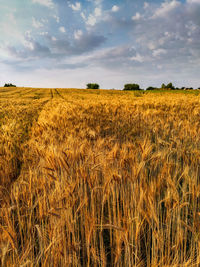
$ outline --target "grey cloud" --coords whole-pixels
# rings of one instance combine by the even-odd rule
[[[107,69],[114,70],[122,70],[126,72],[127,71],[132,69],[132,70],[137,68],[139,69],[143,67],[144,67],[142,63],[144,59],[143,58],[135,49],[132,45],[122,45],[124,46],[115,47],[107,49],[104,49],[94,54],[87,59],[89,63],[97,66],[97,65]],[[144,60],[148,60],[147,58]]]
[[[71,41],[72,40],[66,39],[62,39],[52,40],[51,36],[47,34],[46,38],[48,41],[48,45],[51,50],[54,57],[59,57],[60,55],[65,56],[67,56],[80,55],[94,50],[103,44],[106,40],[106,39],[103,35],[99,35],[86,33],[86,34],[81,35],[79,39]]]
[[[76,69],[83,68],[89,65],[85,63],[73,63],[75,64],[67,63],[56,63],[56,61],[54,65],[51,65],[47,66],[47,69],[69,69],[71,70]]]
[[[83,68],[89,65],[89,62],[85,63],[85,62],[72,63],[68,60],[72,57],[79,56],[86,54],[94,50],[107,40],[104,36],[92,34],[81,35],[79,39],[75,39],[71,42],[67,39],[56,39],[52,38],[49,34],[44,35],[46,45],[43,45],[37,42],[30,37],[25,38],[24,46],[22,49],[18,49],[13,46],[8,46],[6,49],[12,57],[12,61],[4,62],[14,68],[22,69],[26,69],[26,65],[30,70],[30,68],[35,69],[39,66],[42,68],[49,69],[55,68],[60,69],[72,69]]]
[[[175,64],[176,66],[181,65],[184,63],[192,62],[193,58],[195,61],[193,54],[200,52],[200,30],[198,24],[197,24],[200,13],[200,4],[198,7],[197,4],[195,10],[191,8],[190,4],[187,3],[183,4],[180,3],[173,6],[175,7],[170,9],[165,6],[166,12],[164,12],[164,7],[161,13],[157,12],[160,16],[152,14],[152,16],[147,17],[132,29],[132,34],[133,38],[137,37],[138,51],[141,52],[144,56],[148,56],[152,58],[152,63],[154,62],[169,65]],[[159,53],[159,51],[167,51],[164,53]],[[159,54],[159,57],[155,56]]]
[[[86,34],[87,35],[82,35],[74,44],[75,49],[73,49],[79,53],[82,53],[90,51],[98,47],[106,41],[106,38],[104,36],[100,35]]]
[[[13,46],[6,47],[7,51],[18,60],[28,60],[30,59],[35,60],[45,58],[65,58],[70,56],[79,55],[89,52],[94,50],[103,44],[107,40],[104,36],[92,34],[88,34],[83,35],[77,40],[70,41],[69,39],[54,39],[48,34],[45,35],[45,45],[38,42],[29,37],[25,37],[25,43],[23,48],[19,49]]]
[[[38,42],[32,40],[29,44],[30,44],[30,47],[25,47],[22,49],[18,50],[13,46],[6,47],[8,48],[6,49],[14,56],[18,58],[24,59],[33,58],[41,58],[48,57],[52,54],[51,53],[50,49],[46,46],[42,45]]]

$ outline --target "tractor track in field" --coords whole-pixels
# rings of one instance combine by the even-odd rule
[[[57,90],[59,89],[54,89],[56,93],[58,96],[59,97],[63,99],[65,99],[62,94]]]
[[[54,97],[53,92],[53,89],[50,89],[50,93],[51,101]]]
[[[45,109],[47,104],[54,99],[55,99],[55,94],[59,96],[59,98],[63,98],[62,97],[56,90],[50,89],[48,93],[48,96],[41,96],[39,100],[44,100],[40,102],[37,108],[32,110],[31,116],[27,122],[27,128],[29,124],[30,126],[30,130],[25,134],[24,139],[20,142],[16,148],[15,162],[17,166],[17,167],[13,172],[11,178],[11,180],[4,186],[0,184],[2,188],[2,194],[7,194],[11,189],[13,183],[18,180],[18,179],[21,175],[23,171],[27,171],[25,169],[25,162],[23,158],[23,157],[25,150],[24,151],[25,146],[24,146],[29,140],[31,135],[32,129],[33,128],[35,123],[37,123],[38,119],[40,116],[41,112]],[[15,95],[21,91],[16,91],[12,96],[13,98],[17,97]],[[1,209],[2,200],[1,193],[0,196],[0,207]],[[27,111],[30,106],[28,104],[27,106]],[[26,93],[30,92],[30,88]],[[26,113],[28,114],[29,113],[30,115],[30,112]],[[1,178],[0,176],[0,180],[1,182]]]
[[[37,115],[36,117],[32,116],[34,117],[32,121],[34,121],[36,123],[38,122],[38,118],[40,117],[41,112],[45,109],[47,104],[54,99],[55,99],[55,94],[56,94],[61,98],[63,97],[54,89],[49,89],[49,94],[48,99],[44,100],[40,105],[39,112],[38,110]],[[19,170],[16,180],[15,178],[16,181],[20,176],[23,170],[24,162],[21,162],[20,168],[20,172]],[[32,129],[34,126],[32,125],[28,135],[30,136],[30,135],[32,131]],[[23,144],[28,142],[29,141],[28,137],[21,145],[23,145]],[[25,151],[22,151],[22,155],[24,152]]]

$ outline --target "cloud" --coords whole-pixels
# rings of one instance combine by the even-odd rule
[[[120,8],[118,7],[120,6],[114,5],[111,10],[113,12],[118,12]]]
[[[154,57],[158,57],[162,55],[167,54],[167,53],[166,49],[158,49],[154,50],[152,54],[153,54]]]
[[[62,27],[59,27],[59,31],[63,33],[67,32],[66,31],[65,27],[64,26],[60,26]]]
[[[54,4],[53,4],[52,0],[32,0],[33,3],[35,3],[51,8],[53,8]]]
[[[132,38],[133,44],[136,38],[137,53],[145,59],[145,65],[154,68],[161,66],[163,70],[171,71],[175,73],[181,68],[182,70],[191,69],[195,66],[200,65],[200,21],[199,17],[200,11],[200,5],[193,7],[193,4],[187,2],[183,3],[173,0],[169,2],[163,2],[154,9],[149,4],[148,12],[144,13],[143,18],[139,24],[133,25],[132,34]]]
[[[94,26],[96,24],[97,20],[95,16],[91,14],[90,14],[86,20],[86,24],[90,26]]]
[[[187,0],[187,3],[192,4],[200,4],[200,0]]]
[[[142,63],[145,61],[145,58],[138,53],[137,54],[129,59],[132,61],[134,61]]]
[[[67,39],[67,37],[64,39],[52,39],[52,36],[48,35],[46,38],[48,42],[48,46],[51,52],[51,57],[54,58],[65,58],[71,56],[77,55],[81,55],[85,53],[90,52],[96,49],[102,45],[106,40],[107,39],[103,36],[90,33],[83,33],[81,29],[74,31],[74,39]]]
[[[58,24],[60,21],[60,20],[59,16],[55,15],[53,15],[53,17],[56,21]]]
[[[102,9],[100,7],[96,7],[94,11],[94,16],[97,17],[101,16],[102,14]]]
[[[78,30],[74,31],[74,37],[77,41],[78,40],[83,36],[83,34],[82,30]]]
[[[81,16],[85,21],[87,19],[86,16],[84,12],[81,12]]]
[[[123,80],[140,79],[149,81],[155,79],[155,84],[162,79],[175,79],[181,81],[191,76],[200,82],[198,71],[200,64],[200,0],[166,0],[141,2],[137,7],[135,1],[128,0],[118,5],[120,1],[110,2],[99,0],[82,1],[78,0],[69,1],[55,0],[33,0],[29,3],[35,3],[30,12],[29,4],[21,10],[17,3],[8,14],[6,10],[2,10],[0,45],[1,62],[7,66],[12,66],[18,71],[30,71],[35,69],[52,70],[57,69],[62,70],[78,70],[84,80],[84,72],[89,77],[94,76],[94,69],[99,71],[95,77],[106,75],[104,79],[110,83]],[[107,73],[112,74],[117,80],[109,78]],[[42,7],[53,7],[53,1],[55,9],[50,10]],[[78,72],[74,71],[74,78]],[[76,77],[74,83],[78,82]],[[18,3],[17,0],[12,1]]]
[[[73,64],[67,63],[59,63],[57,64],[53,65],[55,66],[51,66],[47,69],[70,69],[70,70],[83,68],[89,65],[85,63],[71,63]]]
[[[142,17],[140,13],[138,11],[133,17],[132,15],[132,20],[135,20],[136,21],[141,19]]]
[[[95,51],[92,55],[91,53],[90,56],[87,60],[91,62],[95,63],[95,65],[99,65],[107,69],[122,69],[123,67],[127,68],[129,61],[134,60],[138,62],[140,61],[138,56],[136,56],[136,50],[130,45],[123,45],[121,46],[108,48],[104,48],[99,51]]]
[[[32,19],[32,23],[33,27],[37,29],[43,27],[44,26],[42,22],[41,24],[41,22],[37,20],[33,17]]]
[[[102,45],[104,42],[105,44],[106,38],[104,36],[100,35],[92,34],[93,33],[88,33],[86,34],[79,34],[79,38],[77,39],[74,45],[73,51],[78,54],[79,54],[91,51]]]
[[[181,3],[179,1],[173,0],[169,2],[163,2],[160,7],[156,9],[154,14],[152,18],[162,17],[169,16],[169,13],[175,10],[179,7],[180,7]]]
[[[92,27],[96,25],[96,24],[102,20],[102,4],[101,6],[102,1],[101,0],[97,0],[92,3],[95,5],[94,11],[91,13],[87,15],[85,14],[87,13],[81,12],[81,16],[85,22],[86,25],[90,27]]]
[[[143,5],[144,9],[147,9],[149,7],[149,3],[148,2],[144,2],[144,7]]]
[[[14,12],[6,13],[5,11],[5,15],[1,14],[1,19],[0,24],[1,32],[0,36],[1,44],[5,42],[8,44],[12,44],[14,42],[18,42],[18,40],[22,40],[23,38],[23,34],[18,23],[18,19],[15,13]]]
[[[33,40],[29,40],[29,41],[24,42],[24,48],[20,50],[18,50],[14,47],[12,46],[8,46],[7,49],[10,54],[15,57],[19,59],[28,59],[45,58],[45,57],[47,58],[51,56],[51,53],[49,48],[43,45],[42,45],[38,42]]]
[[[74,3],[76,4],[69,4],[69,6],[72,10],[76,11],[80,11],[81,9],[81,3],[79,2]]]

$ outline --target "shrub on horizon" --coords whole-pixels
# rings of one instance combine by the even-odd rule
[[[16,85],[14,85],[11,83],[5,83],[4,87],[16,87]]]
[[[87,89],[99,89],[99,84],[95,83],[88,83],[87,85]]]
[[[161,89],[169,89],[174,90],[175,88],[171,82],[166,85],[164,83],[161,85]]]
[[[150,86],[151,87],[146,88],[146,90],[158,90],[158,88]]]
[[[123,91],[124,90],[141,90],[139,85],[137,84],[125,84],[124,87]]]

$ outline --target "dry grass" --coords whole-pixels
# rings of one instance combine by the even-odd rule
[[[200,210],[199,206],[200,196],[200,126],[199,120],[200,110],[200,98],[197,94],[171,93],[154,93],[136,94],[129,92],[46,89],[35,89],[14,88],[10,89],[0,89],[0,184],[1,188],[0,201],[0,250],[1,266],[164,266],[200,266]]]

